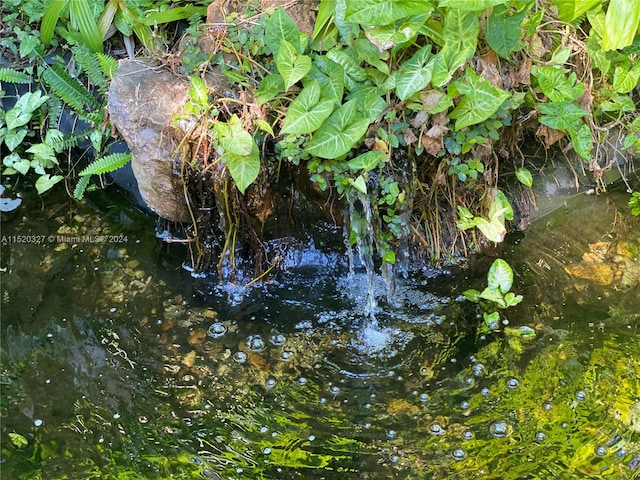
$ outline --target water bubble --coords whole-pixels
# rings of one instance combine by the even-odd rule
[[[482,388],[481,392],[480,392],[483,397],[487,397],[490,396],[490,392],[488,388],[484,387],[486,388]]]
[[[247,348],[254,352],[262,352],[266,346],[264,341],[260,335],[252,335],[247,338],[246,343]]]
[[[483,364],[482,363],[478,363],[473,366],[473,374],[476,376],[481,376],[484,372],[485,368]]]
[[[456,461],[462,461],[466,459],[467,455],[466,451],[464,449],[460,448],[456,448],[451,451],[451,457]]]
[[[274,378],[268,378],[266,381],[265,385],[267,389],[271,389],[271,388],[275,387],[275,386],[277,382]]]
[[[465,430],[463,433],[463,438],[466,440],[472,440],[474,437],[474,433],[470,430]]]
[[[575,399],[578,401],[585,401],[587,397],[586,392],[585,392],[582,390],[578,390],[575,394]]]
[[[433,422],[429,427],[429,433],[432,435],[436,436],[440,436],[445,434],[445,430],[441,424],[437,422]]]
[[[215,322],[209,327],[207,332],[210,337],[214,338],[218,338],[223,336],[228,331],[228,327],[223,323],[219,322]]]
[[[118,413],[115,413],[113,416],[114,419],[118,419],[122,416]]]
[[[301,385],[306,385],[307,383],[307,379],[304,377],[300,377],[298,380],[298,384]]]
[[[272,454],[271,453],[271,448],[267,447],[266,446],[263,450],[263,454],[266,455]]]
[[[37,419],[34,421],[34,425],[37,427],[39,427],[43,425],[43,420],[39,419]]]
[[[389,430],[387,433],[387,437],[391,439],[395,438],[396,436],[396,432],[393,430]]]
[[[260,429],[261,434],[262,433],[266,433],[268,431],[268,427],[264,426],[263,425]]]
[[[336,386],[332,386],[330,389],[331,392],[334,397],[338,395],[340,392],[340,388]]]
[[[515,389],[519,386],[519,382],[517,378],[512,377],[508,379],[506,385],[508,389]]]
[[[544,432],[540,431],[539,431],[535,433],[535,439],[540,442],[546,440],[546,435]]]
[[[271,343],[276,346],[281,346],[285,344],[286,339],[284,335],[279,333],[271,335],[270,339],[270,343]]]
[[[314,441],[316,437],[313,435],[309,435],[308,440],[308,441],[312,442],[310,441]]]
[[[397,463],[399,460],[399,456],[397,455],[393,455],[390,460],[391,460],[392,463]]]
[[[370,422],[365,422],[363,425],[364,428],[366,429],[370,429],[372,425],[371,424]]]
[[[489,426],[489,433],[496,438],[503,438],[508,436],[511,432],[512,428],[510,424],[503,420],[499,420],[492,422]]]
[[[420,402],[424,403],[428,402],[429,398],[427,394],[425,393],[421,393],[418,398]]]
[[[370,403],[366,403],[365,405],[364,403],[364,408],[367,409],[371,409],[372,405]]]
[[[607,455],[608,451],[608,450],[605,446],[601,445],[595,448],[595,454],[600,457],[603,457]]]
[[[470,405],[468,401],[463,401],[460,403],[460,407],[462,410],[466,410],[470,408]]]
[[[551,411],[553,408],[553,404],[552,404],[549,402],[545,402],[543,405],[544,410],[549,411]]]
[[[233,358],[236,362],[241,364],[246,362],[248,358],[248,356],[245,352],[241,351],[239,351],[235,353]]]
[[[280,359],[285,362],[290,360],[293,356],[293,352],[285,350],[286,351],[282,351],[280,355]]]

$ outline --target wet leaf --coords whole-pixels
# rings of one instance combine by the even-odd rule
[[[521,167],[516,170],[516,176],[519,182],[528,187],[532,187],[533,183],[533,180],[531,172],[526,168],[525,167]]]
[[[513,272],[509,264],[504,259],[496,259],[491,266],[487,275],[488,285],[489,289],[499,289],[503,294],[508,292],[512,286],[514,277]]]
[[[229,172],[235,183],[239,191],[244,194],[246,189],[258,176],[260,168],[260,161],[259,150],[255,142],[252,142],[252,149],[250,155],[237,155],[228,151],[223,155],[229,169]]]
[[[8,434],[8,435],[12,443],[18,448],[22,448],[27,446],[28,444],[28,440],[23,436],[17,433],[13,432],[12,432]]]

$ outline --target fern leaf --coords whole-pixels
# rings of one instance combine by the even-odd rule
[[[31,77],[23,72],[18,71],[11,68],[0,68],[0,81],[9,83],[22,84],[26,84],[31,82]]]
[[[56,129],[58,128],[63,107],[61,99],[54,95],[51,95],[47,101],[48,123],[48,129]]]
[[[107,78],[111,79],[116,72],[119,66],[118,61],[114,58],[110,56],[103,53],[97,53],[96,55],[103,73]]]
[[[96,54],[92,52],[84,45],[74,48],[74,58],[81,70],[88,78],[91,83],[97,87],[101,94],[106,93],[108,80],[103,73],[100,63]]]
[[[85,192],[90,180],[91,176],[87,175],[88,176],[82,176],[78,181],[74,189],[73,194],[74,198],[81,201],[84,197]]]
[[[68,74],[60,65],[54,64],[44,70],[41,77],[51,88],[53,92],[72,108],[75,112],[82,116],[85,112],[85,107],[89,107],[95,109],[100,107],[99,102],[92,96],[90,92],[75,79]]]
[[[80,176],[88,176],[94,174],[101,174],[114,171],[123,166],[131,160],[131,155],[126,153],[114,153],[95,160],[79,173]]]

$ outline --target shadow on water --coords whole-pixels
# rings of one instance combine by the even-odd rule
[[[267,285],[249,290],[213,286],[181,269],[182,254],[158,242],[148,218],[122,204],[115,207],[97,195],[91,208],[62,201],[51,208],[8,220],[2,226],[2,334],[1,353],[2,477],[19,479],[108,478],[308,479],[543,478],[638,478],[640,472],[639,220],[625,215],[623,196],[606,198],[581,197],[543,219],[501,251],[517,271],[515,290],[525,295],[525,303],[504,313],[509,322],[499,332],[481,333],[476,306],[460,300],[463,289],[481,286],[490,258],[478,262],[477,271],[417,272],[399,285],[391,306],[380,292],[375,320],[366,316],[367,272],[362,269],[349,278],[343,256],[310,247],[290,252],[290,266]]]

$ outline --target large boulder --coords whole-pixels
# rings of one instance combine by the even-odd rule
[[[127,143],[132,153],[132,166],[142,198],[149,208],[163,218],[180,222],[189,220],[190,216],[181,179],[175,172],[176,159],[175,150],[177,143],[172,123],[174,116],[183,111],[184,105],[189,97],[189,83],[151,62],[136,60],[122,60],[118,70],[112,80],[108,97],[108,109],[111,121]]]

